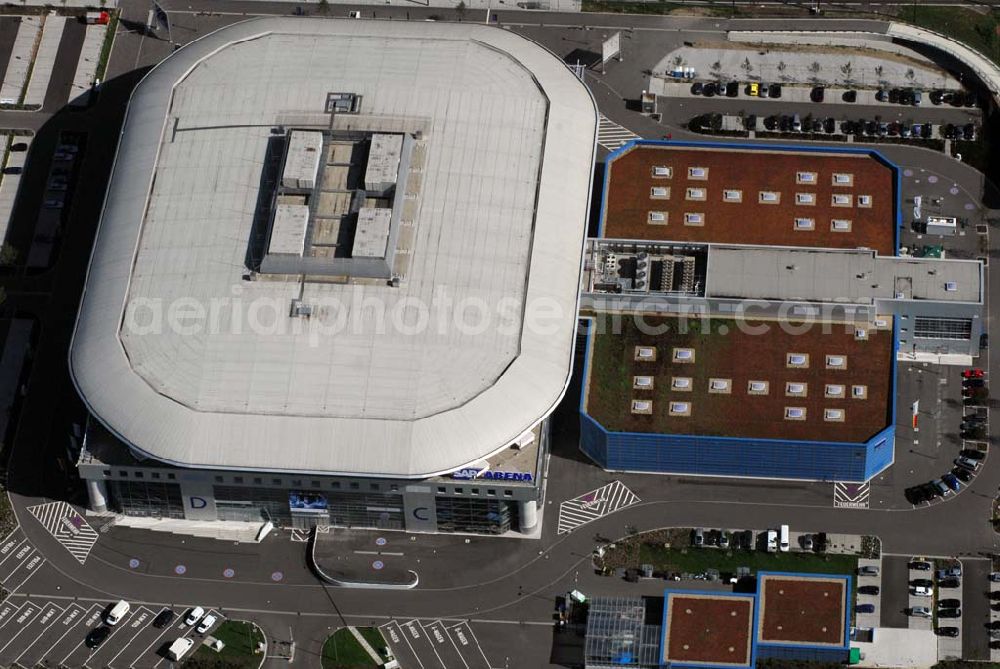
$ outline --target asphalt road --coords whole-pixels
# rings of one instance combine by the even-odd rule
[[[126,97],[141,74],[133,68],[158,61],[173,50],[167,42],[123,31],[116,46],[109,77],[97,106],[87,111],[12,116],[0,113],[0,122],[39,128],[34,150],[42,168],[59,130],[88,131],[85,160],[73,204],[73,223],[66,228],[57,267],[37,276],[7,276],[8,308],[34,314],[41,320],[41,335],[15,441],[10,480],[21,525],[29,541],[45,559],[12,599],[67,603],[72,599],[86,605],[124,597],[148,607],[212,605],[230,614],[259,618],[272,635],[300,639],[304,653],[315,653],[327,627],[416,619],[470,619],[491,661],[510,658],[513,666],[545,666],[552,640],[551,619],[553,597],[568,590],[629,592],[629,586],[594,575],[588,565],[595,535],[619,537],[628,527],[690,526],[764,528],[786,522],[798,530],[877,534],[888,553],[969,556],[967,563],[987,564],[980,556],[996,551],[998,540],[985,520],[1000,479],[1000,468],[990,460],[968,490],[949,500],[916,510],[895,503],[866,510],[835,510],[831,484],[615,474],[600,471],[578,453],[576,426],[577,379],[557,413],[543,536],[539,541],[486,538],[459,539],[437,559],[419,564],[423,587],[405,592],[333,590],[316,583],[305,563],[304,547],[279,534],[258,546],[229,546],[217,542],[112,530],[100,538],[84,567],[23,510],[27,505],[67,495],[67,484],[51,454],[60,452],[71,424],[83,415],[65,367],[69,339]],[[501,12],[501,22],[531,34],[544,33],[566,53],[583,24],[617,27],[639,24],[652,40],[641,52],[652,58],[654,41],[673,42],[697,31],[717,31],[729,23],[718,19],[677,19]],[[557,535],[558,503],[617,479],[640,496],[641,503],[565,535]],[[602,112],[637,132],[657,136],[664,128],[628,110],[623,99],[642,85],[641,62],[628,61],[626,66],[592,82]],[[242,11],[290,11],[288,3],[222,3],[214,1],[175,4],[175,38],[186,40],[239,18]],[[972,190],[982,189],[982,175],[935,152],[909,147],[885,146],[885,154],[902,165],[925,165]],[[144,21],[149,5],[133,0],[125,0],[126,20]],[[366,9],[405,18],[406,11],[442,14],[441,10]],[[34,196],[28,194],[15,216],[30,216]],[[868,24],[827,21],[823,25],[857,29]],[[740,26],[773,27],[774,21],[748,21]],[[221,570],[235,563],[236,577],[226,579]],[[208,17],[194,14],[209,9],[226,9]],[[457,571],[454,565],[477,565]]]

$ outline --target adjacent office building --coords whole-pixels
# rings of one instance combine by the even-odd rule
[[[143,79],[130,100],[70,353],[71,375],[91,414],[78,466],[94,509],[172,518],[262,520],[301,527],[323,525],[498,534],[535,531],[543,488],[548,416],[565,393],[571,369],[597,122],[596,108],[586,87],[550,52],[511,32],[467,24],[273,18],[237,23],[193,42],[167,58]]]
[[[598,239],[587,241],[582,309],[591,319],[581,406],[581,449],[605,469],[614,470],[863,482],[892,464],[895,432],[897,355],[978,355],[984,297],[983,266],[980,261],[918,258],[900,254],[900,188],[897,168],[873,150],[635,141],[608,158]]]

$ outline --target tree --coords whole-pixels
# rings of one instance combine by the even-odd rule
[[[915,78],[915,72],[913,68],[908,68],[905,74],[906,78],[911,81]]]
[[[322,15],[326,15],[330,12],[330,7],[329,0],[318,0],[318,12]]]
[[[814,61],[808,68],[812,74],[812,78],[814,82],[818,82],[818,76],[822,69],[821,65],[818,61]]]
[[[11,245],[5,242],[0,248],[0,265],[5,266],[9,266],[15,264],[19,258],[19,251]]]
[[[787,64],[783,61],[779,61],[776,67],[779,73],[782,80],[786,80],[787,78],[784,74],[787,68]]]
[[[884,72],[884,67],[881,65],[877,65],[874,69],[874,71],[878,79],[881,80],[882,77]]]
[[[709,67],[717,77],[721,72],[722,66],[721,62],[717,60]]]
[[[673,63],[676,68],[680,68],[685,64],[685,60],[683,56],[678,55],[673,58]]]
[[[464,17],[467,9],[466,4],[464,0],[460,0],[460,1],[456,6],[456,10],[459,15],[460,20],[465,18]]]
[[[744,69],[747,74],[749,74],[753,71],[753,67],[748,57],[745,57],[744,61],[741,65],[741,68]]]

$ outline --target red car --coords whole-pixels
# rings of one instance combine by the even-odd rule
[[[978,378],[982,378],[984,375],[984,370],[977,368],[972,368],[962,371],[962,377],[966,379]]]

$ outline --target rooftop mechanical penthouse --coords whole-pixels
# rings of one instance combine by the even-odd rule
[[[980,261],[915,258],[898,254],[899,192],[897,169],[876,152],[862,149],[638,141],[608,157],[598,238],[587,240],[581,314],[591,317],[581,402],[581,449],[608,470],[852,481],[865,481],[892,464],[896,415],[896,357],[949,354],[977,355],[983,308],[983,268]]]
[[[499,533],[535,529],[549,414],[564,395],[571,368],[597,120],[590,93],[555,56],[527,39],[499,29],[459,24],[274,18],[248,21],[221,29],[177,51],[146,75],[131,98],[94,250],[70,355],[72,377],[92,416],[78,466],[94,508],[112,507],[124,513],[200,519],[273,520],[277,523]],[[494,319],[479,327],[459,310],[470,302]],[[531,326],[537,304],[550,308],[544,329]]]

